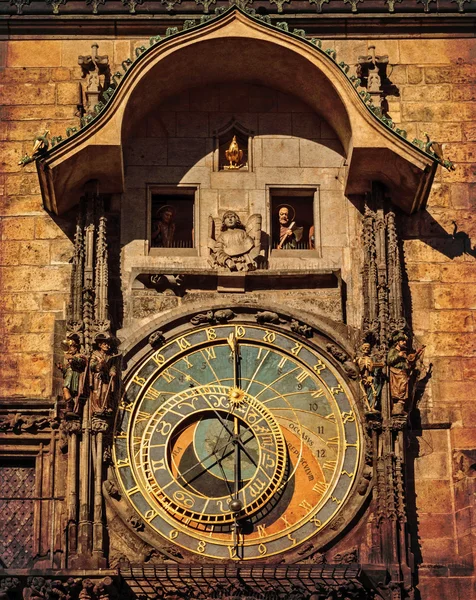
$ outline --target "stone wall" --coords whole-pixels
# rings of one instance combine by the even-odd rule
[[[220,218],[227,209],[237,211],[244,225],[252,214],[259,213],[263,218],[262,229],[267,240],[277,222],[272,223],[270,188],[286,187],[290,190],[316,190],[314,201],[318,219],[316,226],[316,252],[270,252],[269,266],[271,270],[341,269],[351,295],[358,299],[358,290],[351,283],[358,280],[359,266],[351,261],[349,235],[359,230],[358,210],[344,198],[343,190],[345,155],[336,134],[323,119],[297,98],[263,86],[244,84],[229,84],[190,89],[169,99],[142,120],[127,139],[125,150],[125,177],[127,190],[122,199],[123,284],[125,295],[129,296],[128,282],[132,271],[145,267],[156,269],[174,264],[178,272],[188,269],[209,269],[209,217]],[[177,186],[196,188],[195,201],[195,257],[182,256],[179,251],[172,259],[170,250],[153,249],[149,257],[150,223],[149,191],[156,184],[167,188]],[[250,132],[250,167],[237,171],[218,170],[215,134],[234,121]],[[271,291],[274,286],[270,282],[270,291],[261,296],[273,295],[273,300],[298,310],[312,306],[321,314],[341,320],[342,316],[338,290]],[[124,322],[131,326],[131,318],[139,318],[151,313],[151,306],[170,308],[179,304],[181,299],[148,291],[133,291],[133,310],[126,310]],[[351,317],[355,325],[359,324],[359,300],[351,305]],[[223,295],[210,293],[200,295],[218,301],[224,301]],[[185,300],[197,299],[197,294],[192,291]]]
[[[405,264],[413,326],[419,342],[426,345],[425,362],[433,365],[419,404],[420,423],[415,420],[414,461],[414,484],[406,491],[418,514],[418,531],[414,538],[414,548],[420,567],[421,598],[469,598],[476,544],[473,530],[476,519],[471,451],[475,448],[476,347],[474,341],[476,222],[474,215],[476,132],[474,42],[469,39],[426,39],[384,40],[374,40],[377,54],[388,54],[393,68],[389,74],[399,93],[388,98],[390,116],[407,131],[410,138],[424,139],[424,132],[442,143],[445,155],[456,163],[456,171],[438,170],[426,211],[409,217],[402,216]],[[31,149],[33,137],[48,127],[53,135],[63,134],[67,126],[77,125],[75,114],[81,73],[76,61],[79,54],[88,54],[93,40],[38,39],[8,41],[0,77],[2,85],[2,132],[0,180],[4,195],[1,205],[1,283],[2,287],[1,364],[1,397],[51,397],[52,391],[54,321],[64,319],[69,287],[72,219],[51,217],[43,209],[34,164],[21,169],[17,163]],[[130,54],[137,43],[128,40],[100,40],[99,54],[108,54],[115,68]],[[366,53],[369,41],[340,40],[334,44],[340,59],[353,65],[358,55]],[[294,110],[275,110],[285,140],[298,135],[303,120],[294,120]],[[219,210],[234,201],[230,191],[226,201],[220,200],[220,186],[210,188],[210,199]],[[135,188],[131,174],[132,163],[144,160],[129,153],[128,194],[134,189],[143,197],[143,181]],[[180,132],[180,112],[171,104],[168,115]],[[248,206],[253,209],[257,191],[260,187],[248,188]],[[287,149],[282,161],[301,161]],[[329,191],[335,190],[335,174],[329,174]],[[296,163],[292,168],[313,170],[309,164]],[[353,230],[350,239],[358,239],[358,230]],[[212,115],[220,106],[206,108]],[[270,139],[268,148],[280,143]]]

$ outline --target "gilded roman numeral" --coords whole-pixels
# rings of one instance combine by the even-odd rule
[[[329,438],[326,442],[327,445],[330,446],[334,445],[337,446],[339,445],[339,437],[332,437],[334,438]]]
[[[258,534],[260,538],[266,537],[266,530],[264,525],[257,525]]]
[[[153,387],[149,387],[147,390],[147,391],[143,397],[151,400],[155,400],[159,398],[160,396],[160,392],[154,388]]]
[[[187,369],[189,369],[193,367],[193,365],[185,355],[183,358],[182,356],[182,360],[186,363]]]
[[[291,524],[285,515],[283,515],[280,517],[283,522],[284,522],[286,528],[291,526]]]
[[[325,395],[323,389],[321,388],[312,392],[311,393],[311,397],[316,398],[317,398],[321,397]]]
[[[169,371],[168,369],[167,369],[163,371],[161,375],[162,375],[167,382],[167,383],[171,383],[175,378]]]
[[[302,384],[309,376],[309,374],[304,370],[302,370],[296,377],[297,381]]]
[[[313,486],[312,490],[317,493],[324,494],[328,488],[328,484],[325,482],[318,482]]]
[[[143,411],[139,411],[136,416],[136,420],[140,422],[141,421],[147,420],[152,416],[150,413]]]
[[[331,461],[333,460],[329,461],[325,461],[322,466],[322,468],[328,470],[332,471],[335,469],[336,465],[336,461],[335,460]]]
[[[313,507],[307,500],[302,500],[299,504],[299,506],[303,508],[307,511],[309,512],[310,511],[314,508]]]
[[[206,347],[205,350],[207,359],[216,359],[216,355],[215,348],[213,347]]]

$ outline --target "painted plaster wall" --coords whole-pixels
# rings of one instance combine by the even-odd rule
[[[388,53],[393,69],[389,76],[400,92],[389,99],[390,116],[412,136],[422,139],[425,131],[443,143],[444,153],[458,165],[454,172],[438,171],[426,212],[404,218],[405,257],[414,328],[420,342],[426,344],[425,362],[434,366],[419,406],[423,425],[435,427],[415,434],[415,503],[418,514],[418,536],[421,598],[471,598],[474,547],[475,515],[471,461],[458,466],[454,458],[475,448],[476,345],[473,340],[476,290],[475,261],[476,227],[474,213],[476,175],[473,161],[476,152],[475,65],[474,40],[417,39],[374,40],[378,54]],[[4,44],[0,77],[2,86],[2,131],[0,181],[4,194],[1,204],[1,262],[2,314],[0,360],[2,397],[48,398],[52,392],[54,321],[65,317],[72,249],[67,220],[52,218],[43,210],[34,164],[22,169],[16,164],[22,155],[31,150],[33,136],[48,127],[53,134],[64,134],[66,127],[76,125],[77,82],[81,78],[76,56],[88,53],[93,40],[39,40],[29,41],[15,40]],[[140,41],[100,40],[100,54],[107,54],[116,68]],[[352,65],[371,41],[335,41],[338,57]]]

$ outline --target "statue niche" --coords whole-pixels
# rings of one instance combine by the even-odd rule
[[[262,217],[258,214],[251,215],[245,226],[241,223],[240,217],[233,211],[228,211],[223,214],[221,225],[216,223],[213,217],[209,216],[209,234],[210,264],[214,267],[224,268],[233,271],[249,271],[257,269],[265,251],[261,249],[261,229]]]

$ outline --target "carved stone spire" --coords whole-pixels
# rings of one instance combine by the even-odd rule
[[[82,294],[83,282],[84,260],[83,218],[83,214],[81,210],[78,212],[74,240],[74,250],[72,268],[70,295],[70,301],[68,309],[67,334],[70,335],[74,333],[79,335],[82,342],[83,318],[83,301]]]

